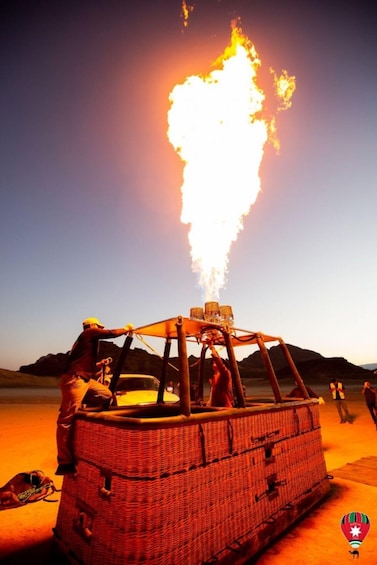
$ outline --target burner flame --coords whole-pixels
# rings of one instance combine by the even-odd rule
[[[193,271],[198,274],[199,286],[203,289],[204,301],[218,300],[220,289],[225,286],[231,246],[243,228],[243,221],[256,199],[261,188],[259,173],[265,145],[269,139],[277,148],[275,117],[267,119],[264,115],[265,94],[259,86],[257,80],[261,62],[254,46],[243,34],[238,22],[233,22],[230,42],[222,56],[215,61],[212,71],[207,75],[188,76],[183,84],[175,85],[169,97],[171,105],[168,114],[168,139],[184,163],[182,191],[182,205],[181,222],[190,225],[189,236]],[[296,81],[284,71],[280,77],[274,74],[275,91],[280,103],[278,110],[289,108]]]

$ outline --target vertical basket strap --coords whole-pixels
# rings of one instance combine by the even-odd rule
[[[299,419],[296,409],[294,409],[293,414],[294,422],[296,430],[296,434],[294,435],[299,435],[300,432]]]
[[[228,435],[229,449],[229,453],[232,454],[233,452],[233,436],[234,436],[233,432],[233,428],[232,424],[230,420],[227,420],[227,429]]]
[[[309,412],[309,416],[311,423],[311,430],[314,430],[314,422],[313,413],[311,409],[311,406],[307,406],[308,412]]]
[[[206,466],[207,464],[206,458],[205,439],[204,431],[202,426],[199,422],[199,433],[201,446],[202,456],[203,466]]]

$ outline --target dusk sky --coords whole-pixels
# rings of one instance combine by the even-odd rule
[[[270,67],[297,77],[291,108],[277,116],[280,153],[267,144],[260,171],[262,189],[230,251],[226,289],[220,291],[220,303],[232,305],[236,327],[283,337],[284,342],[315,351],[326,357],[343,357],[353,364],[377,363],[377,283],[376,238],[377,118],[376,20],[374,4],[366,1],[338,4],[300,0],[197,0],[184,30],[180,0],[154,1],[101,0],[66,2],[9,0],[1,2],[0,25],[1,126],[0,149],[1,320],[0,367],[15,370],[47,354],[68,351],[81,330],[81,321],[88,316],[99,317],[108,328],[120,327],[131,321],[136,327],[190,312],[190,307],[203,305],[203,296],[191,264],[187,225],[180,222],[181,206],[182,163],[167,138],[167,117],[170,91],[190,74],[206,74],[230,41],[231,20],[239,16],[244,34],[255,44],[265,77]]]

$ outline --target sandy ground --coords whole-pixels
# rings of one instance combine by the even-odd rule
[[[352,562],[353,557],[349,552],[350,548],[340,529],[340,521],[343,515],[352,511],[364,512],[370,517],[371,529],[360,549],[359,563],[374,565],[377,561],[377,488],[350,480],[332,478],[330,496],[323,501],[304,518],[267,549],[254,562],[260,565],[290,564],[341,565]],[[0,486],[4,485],[12,476],[20,472],[40,469],[55,482],[57,489],[61,488],[62,478],[53,475],[56,467],[55,426],[59,399],[49,402],[18,404],[0,403],[0,443],[1,447]],[[0,564],[7,565],[49,564],[54,562],[51,551],[52,529],[55,525],[59,498],[59,492],[53,498],[56,502],[41,501],[21,507],[0,512]],[[324,391],[325,404],[320,407],[324,451],[328,472],[364,457],[376,455],[377,433],[360,392],[348,394],[348,405],[354,420],[353,424],[340,425],[335,406]]]

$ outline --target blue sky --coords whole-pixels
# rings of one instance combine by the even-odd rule
[[[23,2],[16,0],[2,3],[0,64],[1,72],[0,107],[1,118],[0,157],[1,314],[0,367],[16,370],[46,354],[68,351],[80,330],[82,318],[97,316],[110,328],[131,322],[139,326],[181,314],[188,315],[191,306],[203,305],[202,294],[191,266],[187,227],[180,222],[182,165],[166,136],[169,91],[191,74],[207,73],[230,40],[230,19],[239,15],[244,33],[255,45],[265,71],[285,69],[297,79],[292,108],[278,116],[279,155],[268,145],[261,168],[262,190],[230,252],[227,286],[220,294],[220,304],[232,304],[236,327],[282,336],[287,343],[319,352],[326,357],[344,357],[353,364],[376,363],[377,269],[375,257],[377,196],[376,191],[376,41],[373,7],[362,0],[341,10],[310,2],[198,0],[183,33],[179,1],[126,3],[122,1],[62,2]]]

